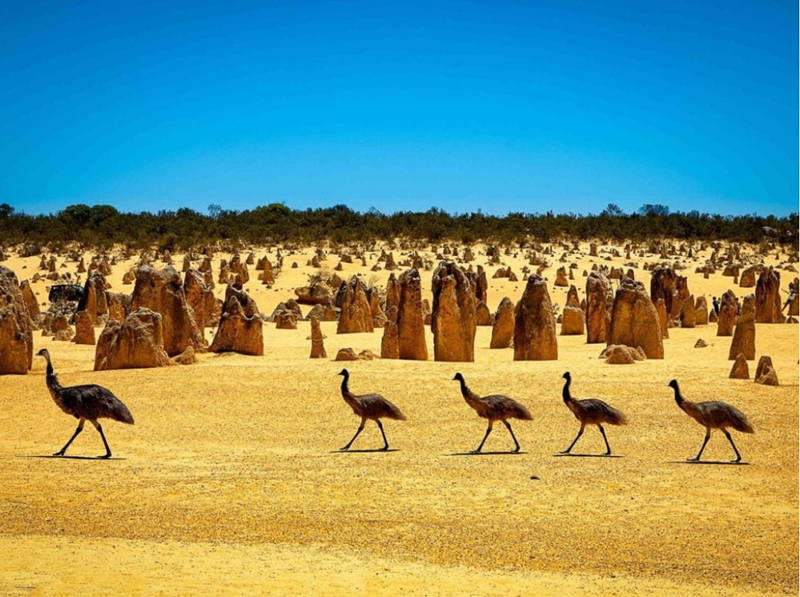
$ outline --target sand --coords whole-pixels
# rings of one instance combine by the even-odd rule
[[[94,347],[55,342],[36,333],[36,349],[48,347],[62,384],[97,383],[110,388],[132,409],[136,426],[104,423],[114,460],[46,458],[68,439],[76,423],[55,407],[45,388],[43,359],[38,358],[28,376],[0,376],[6,406],[0,412],[0,594],[148,593],[403,594],[797,594],[798,585],[798,326],[756,324],[757,355],[770,354],[782,385],[774,388],[729,378],[728,338],[716,338],[716,325],[670,330],[665,359],[613,367],[596,358],[602,346],[585,344],[584,336],[559,337],[559,361],[514,363],[511,349],[488,350],[491,327],[478,328],[474,364],[382,360],[348,363],[353,392],[380,392],[404,410],[409,421],[384,424],[393,451],[338,453],[359,424],[338,393],[340,363],[309,359],[309,325],[300,321],[297,330],[278,330],[266,323],[264,357],[204,354],[190,367],[92,372]],[[747,413],[757,433],[733,435],[747,465],[727,465],[733,453],[722,435],[715,432],[703,456],[710,464],[687,464],[702,442],[704,430],[676,407],[668,381],[677,377],[688,400],[723,399]],[[451,376],[459,370],[478,394],[505,393],[528,405],[535,420],[513,423],[523,454],[496,454],[514,446],[500,425],[488,439],[484,455],[466,455],[482,438],[486,426],[463,401]],[[604,446],[597,430],[588,429],[570,457],[554,455],[573,439],[579,425],[561,401],[562,372],[573,373],[573,396],[605,399],[628,414],[630,425],[606,430],[616,458],[598,458]],[[251,267],[250,292],[267,314],[312,272],[304,255],[288,255],[274,289],[263,289]],[[336,335],[334,323],[322,323],[328,355],[345,346],[380,352],[381,333]],[[718,273],[706,280],[686,269],[692,293],[710,298],[731,286],[740,297],[746,292]],[[88,426],[67,454],[88,458],[103,453],[100,437]],[[490,279],[489,305],[493,311],[503,296],[518,300],[525,283]],[[11,258],[6,263],[22,279],[34,275],[39,258]],[[356,451],[381,447],[379,431],[370,423],[353,446]],[[346,263],[341,276],[359,271],[383,284],[388,274]],[[120,282],[127,265],[120,263],[109,278],[114,292],[132,291]],[[592,260],[580,261],[575,282],[583,296],[582,272]],[[549,287],[554,302],[563,304],[566,290]],[[33,284],[43,302],[47,282]],[[502,258],[520,275],[520,260]],[[432,272],[422,272],[427,294]],[[649,284],[649,273],[638,270],[636,275]],[[794,275],[782,271],[782,288]],[[332,255],[326,263],[330,271],[339,260]],[[710,346],[692,348],[699,337]],[[555,267],[544,272],[554,281]]]

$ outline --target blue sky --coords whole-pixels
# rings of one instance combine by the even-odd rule
[[[30,213],[52,212],[72,203],[111,204],[126,212],[190,207],[202,211],[212,202],[236,210],[279,201],[297,209],[343,203],[358,210],[424,210],[434,206],[453,212],[599,212],[611,201],[632,212],[644,203],[664,203],[674,210],[785,215],[798,209],[798,10],[796,1],[656,2],[199,2],[22,2],[0,6],[0,200]]]

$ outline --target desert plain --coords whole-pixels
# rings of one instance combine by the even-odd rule
[[[741,595],[798,594],[798,325],[756,323],[756,357],[770,355],[781,385],[770,387],[749,380],[730,380],[729,337],[716,337],[716,324],[670,329],[663,358],[612,366],[597,357],[604,346],[586,343],[586,336],[558,336],[558,361],[513,361],[513,349],[489,349],[491,326],[478,326],[473,363],[434,362],[431,329],[425,330],[429,361],[382,359],[341,363],[332,360],[342,346],[381,354],[381,328],[365,334],[336,334],[336,322],[322,322],[328,359],[309,359],[309,321],[299,321],[295,331],[264,324],[264,356],[200,353],[192,366],[93,371],[95,346],[55,341],[34,331],[35,351],[47,347],[62,385],[94,383],[109,387],[132,411],[136,425],[103,422],[114,459],[93,459],[104,451],[99,435],[88,425],[64,458],[49,458],[72,434],[76,423],[55,406],[45,385],[45,361],[37,356],[29,374],[0,376],[4,405],[0,413],[0,595],[123,594],[630,595]],[[686,463],[703,441],[704,429],[677,408],[668,381],[676,378],[687,400],[725,400],[745,412],[757,431],[752,435],[732,433],[746,463],[731,466],[732,450],[720,432],[714,432],[700,464]],[[511,437],[497,424],[481,455],[471,455],[486,427],[464,401],[452,376],[459,370],[477,394],[505,393],[529,407],[534,420],[512,422],[523,452],[510,455]],[[629,425],[606,428],[615,457],[597,457],[605,450],[598,430],[589,427],[570,456],[559,456],[579,427],[561,399],[564,371],[571,371],[573,396],[601,398],[627,413]],[[359,423],[340,395],[338,371],[347,365],[354,393],[378,392],[396,404],[409,419],[384,423],[392,451],[382,452],[379,430],[370,422],[349,453],[339,452]],[[309,265],[313,246],[284,252],[284,266],[269,289],[253,275],[245,288],[266,315],[320,270]],[[685,265],[691,292],[708,300],[730,288],[741,298],[755,289],[740,288],[718,270],[706,278],[694,271],[712,251],[696,247],[693,256],[670,256]],[[476,261],[488,271],[488,305],[493,311],[505,295],[516,302],[524,290],[522,253],[500,257],[521,280],[493,279],[483,245],[475,245]],[[621,267],[627,260],[601,245],[597,258],[582,244],[573,282],[582,298],[591,264]],[[379,251],[366,251],[367,264],[343,263],[338,275],[385,285],[388,271],[370,271]],[[35,274],[40,258],[11,255],[4,263],[23,281]],[[121,279],[139,257],[120,259],[107,279],[113,292],[131,292]],[[552,302],[563,306],[567,289],[552,284],[560,263],[554,257],[544,272]],[[651,254],[633,257],[635,277],[649,288],[650,274],[642,265],[663,260]],[[47,307],[47,279],[31,284],[43,311]],[[786,262],[778,247],[762,258],[767,266]],[[252,247],[253,254],[275,260],[275,247]],[[422,271],[423,297],[430,299],[431,271]],[[321,270],[331,274],[339,259],[330,253]],[[797,274],[781,269],[782,290]],[[76,263],[58,257],[59,269],[73,271]]]

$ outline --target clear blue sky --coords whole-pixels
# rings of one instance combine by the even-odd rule
[[[344,203],[355,209],[424,210],[434,206],[450,211],[599,212],[611,201],[631,212],[644,203],[664,203],[674,210],[785,215],[798,209],[798,9],[796,1],[468,2],[196,2],[3,2],[0,8],[0,200],[30,213],[57,211],[69,203],[106,203],[128,211],[192,208],[202,211],[212,202],[234,210],[280,201],[295,209]]]

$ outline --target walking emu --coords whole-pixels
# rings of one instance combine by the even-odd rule
[[[561,376],[565,379],[562,395],[564,402],[581,424],[578,434],[568,448],[560,453],[568,455],[582,434],[587,424],[594,424],[598,426],[607,448],[605,455],[611,455],[611,450],[602,423],[613,425],[627,425],[627,419],[623,413],[599,399],[587,399],[575,400],[570,394],[571,375],[568,371]]]
[[[86,420],[90,421],[100,434],[107,453],[99,458],[110,458],[112,454],[100,424],[96,419],[107,418],[133,425],[134,420],[128,408],[109,390],[101,386],[93,384],[64,387],[60,385],[53,369],[48,349],[42,349],[36,354],[45,358],[47,362],[46,384],[55,403],[66,413],[73,416],[79,420],[77,428],[72,436],[62,448],[53,456],[62,456],[73,441],[83,429]]]
[[[468,405],[474,409],[480,417],[488,419],[488,426],[485,434],[479,446],[471,452],[479,453],[492,430],[494,422],[500,420],[507,428],[515,444],[514,453],[519,452],[520,446],[507,419],[514,418],[524,420],[532,420],[532,416],[526,407],[509,397],[502,395],[491,395],[480,397],[474,393],[467,387],[463,376],[459,371],[452,379],[459,381],[462,395]]]
[[[711,435],[711,429],[721,429],[733,448],[737,458],[731,462],[741,462],[741,456],[731,436],[727,430],[727,426],[744,433],[754,433],[754,429],[744,414],[736,408],[722,401],[692,402],[684,399],[681,394],[677,380],[673,379],[667,385],[673,388],[677,405],[691,417],[706,428],[706,434],[697,457],[686,459],[691,462],[698,462]]]
[[[355,414],[361,417],[361,422],[354,436],[340,451],[347,451],[363,429],[367,420],[374,420],[381,432],[384,442],[383,451],[387,451],[389,447],[380,418],[386,418],[400,420],[406,420],[406,416],[393,404],[379,394],[354,395],[348,388],[349,373],[347,369],[342,369],[338,375],[342,375],[341,391],[343,399],[352,409]]]

